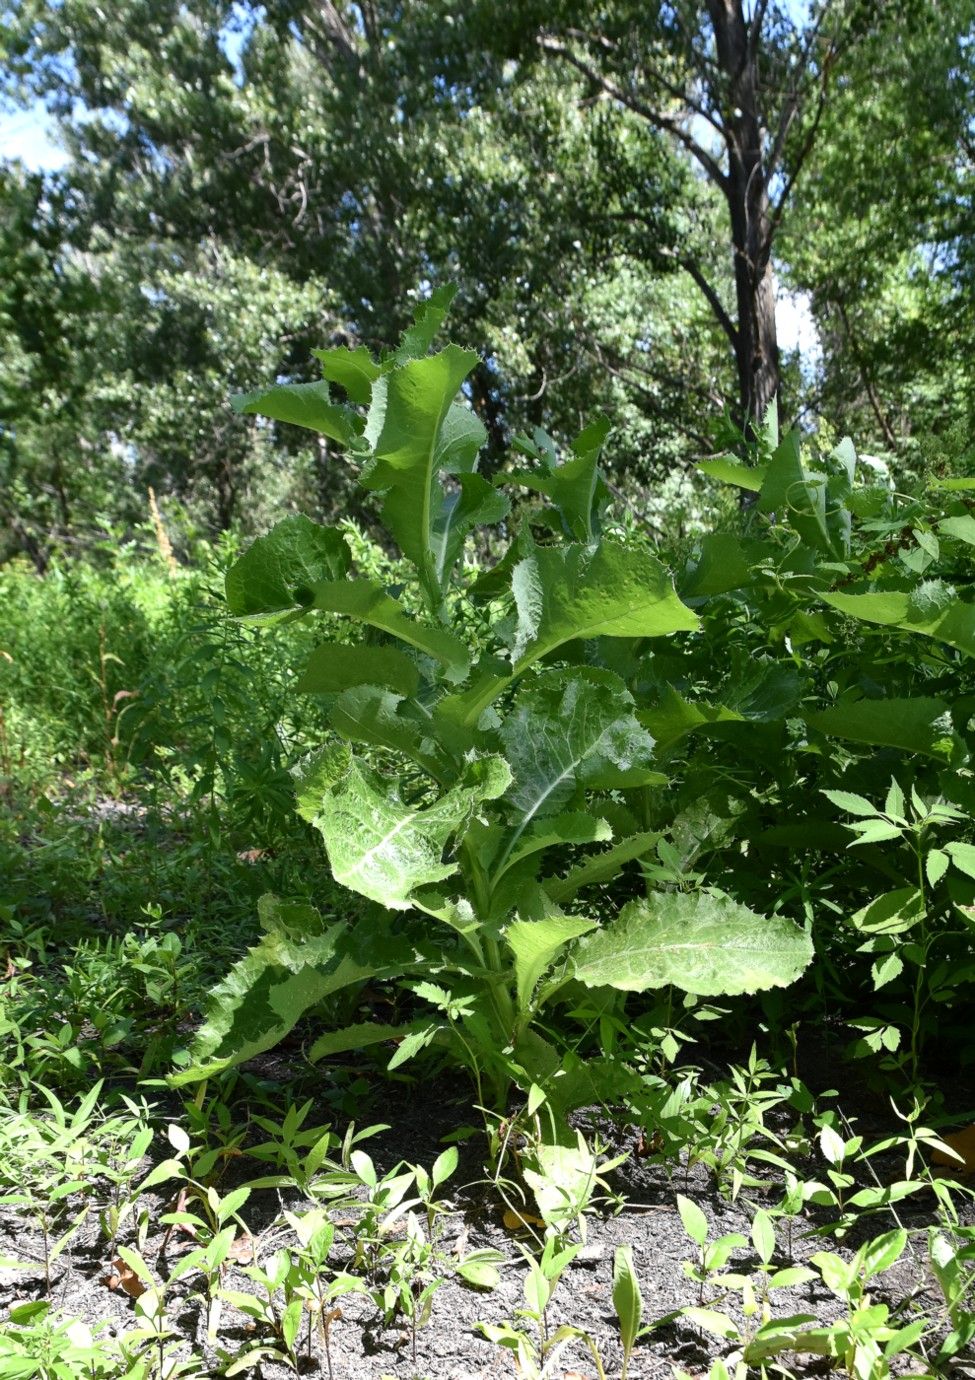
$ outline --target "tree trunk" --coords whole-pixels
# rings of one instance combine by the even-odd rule
[[[730,163],[724,189],[731,222],[737,314],[735,349],[739,391],[739,423],[748,431],[760,424],[770,403],[777,397],[780,381],[775,312],[775,281],[771,258],[772,236],[769,191],[762,153],[762,123],[759,108],[758,47],[751,42],[741,0],[708,0],[720,68],[727,80],[728,106],[724,116]]]

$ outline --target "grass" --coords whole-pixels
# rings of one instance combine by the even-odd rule
[[[6,1297],[0,1376],[280,1375],[315,1364],[330,1374],[454,1375],[467,1356],[488,1368],[494,1347],[525,1375],[560,1374],[572,1365],[586,1374],[800,1374],[824,1361],[859,1380],[954,1373],[975,1336],[975,1221],[966,1180],[934,1159],[948,1113],[927,1088],[868,1100],[851,1074],[841,1098],[799,1075],[823,1050],[812,1023],[789,1044],[748,1051],[705,1039],[722,1011],[666,1007],[601,1031],[606,1047],[641,1075],[627,1105],[597,1110],[579,1123],[579,1155],[592,1157],[590,1186],[553,1232],[537,1217],[531,1175],[558,1176],[536,1153],[537,1108],[516,1107],[492,1132],[497,1153],[486,1176],[487,1145],[453,1082],[437,1081],[436,1052],[391,1083],[378,1056],[311,1066],[302,1032],[273,1058],[180,1093],[166,1082],[215,985],[255,934],[258,896],[278,890],[355,921],[355,901],[331,882],[319,845],[291,811],[289,767],[322,729],[314,702],[295,710],[286,685],[305,633],[286,629],[254,639],[227,624],[210,594],[233,551],[213,550],[206,574],[170,573],[151,550],[127,549],[38,578],[22,567],[0,571],[0,598],[8,614],[0,652],[0,953],[2,1282]],[[403,994],[365,988],[324,1014],[333,1025],[367,1017],[394,1025]],[[368,1338],[398,1339],[398,1349],[364,1361]]]

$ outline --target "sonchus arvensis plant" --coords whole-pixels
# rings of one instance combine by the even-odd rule
[[[571,1068],[537,1029],[539,1012],[593,987],[638,992],[669,985],[704,996],[749,992],[792,982],[811,959],[810,937],[787,918],[762,916],[714,890],[653,890],[615,910],[605,886],[657,842],[645,826],[651,794],[669,789],[626,683],[609,666],[621,640],[651,655],[660,638],[694,638],[699,618],[676,596],[670,575],[643,542],[602,531],[608,494],[597,463],[607,424],[598,420],[561,455],[544,432],[515,442],[519,461],[504,483],[533,497],[513,522],[510,497],[476,470],[486,431],[463,397],[476,355],[453,344],[428,353],[451,296],[440,292],[424,305],[397,350],[377,361],[365,348],[321,350],[322,382],[275,386],[236,399],[237,410],[308,427],[345,449],[363,487],[378,494],[382,522],[414,573],[411,585],[393,591],[354,569],[344,534],[298,516],[285,519],[252,545],[226,576],[229,613],[251,624],[320,618],[324,639],[304,669],[297,691],[327,698],[332,733],[297,773],[297,811],[320,832],[334,878],[364,901],[358,921],[331,922],[312,908],[265,896],[260,908],[265,935],[221,985],[194,1051],[192,1077],[257,1054],[282,1038],[306,1011],[342,988],[376,978],[398,979],[412,990],[423,1013],[406,1027],[367,1023],[323,1034],[312,1057],[395,1039],[394,1065],[436,1040],[472,1070],[484,1099],[502,1103],[511,1084],[541,1087],[559,1108],[592,1100],[594,1086],[577,1059]],[[472,532],[492,525],[504,555],[488,569],[464,559]]]

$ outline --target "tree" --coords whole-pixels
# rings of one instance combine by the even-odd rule
[[[710,0],[704,5],[683,0],[650,3],[622,0],[598,8],[568,0],[554,6],[533,0],[504,7],[504,24],[495,0],[475,6],[473,44],[489,42],[523,63],[529,76],[541,61],[554,62],[584,78],[588,101],[602,100],[624,109],[667,140],[694,165],[718,195],[725,209],[734,305],[730,305],[698,244],[662,244],[655,252],[686,271],[704,297],[735,356],[739,422],[760,419],[780,388],[780,373],[775,314],[774,247],[795,188],[813,152],[837,72],[863,33],[884,20],[884,0],[816,0],[805,19],[796,19],[797,5],[767,0]],[[655,208],[643,206],[621,212],[636,224],[654,218]]]
[[[975,95],[971,53],[975,37],[975,4],[970,0],[943,0],[938,4],[905,6],[896,30],[866,39],[852,55],[821,124],[815,176],[800,186],[780,249],[790,282],[810,296],[823,348],[822,378],[815,404],[826,416],[900,464],[914,465],[920,448],[933,443],[939,451],[968,448],[975,418],[975,221],[975,142],[972,135]]]

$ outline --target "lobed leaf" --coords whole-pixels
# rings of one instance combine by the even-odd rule
[[[617,920],[579,941],[573,956],[575,976],[588,987],[608,986],[621,990],[641,991],[671,985],[701,996],[734,995],[790,985],[813,959],[812,938],[789,920],[780,916],[763,917],[727,897],[705,893],[658,893],[625,905]]]

